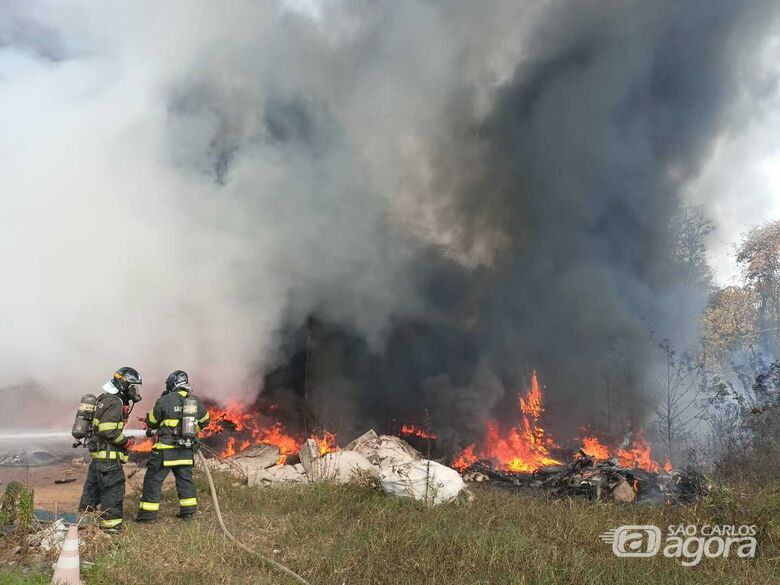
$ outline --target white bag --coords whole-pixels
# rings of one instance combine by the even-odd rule
[[[423,501],[430,505],[436,505],[453,500],[465,488],[465,484],[457,471],[433,461],[423,459],[396,466],[382,467],[381,485],[384,491],[389,494],[400,497],[409,497],[419,501]]]
[[[366,476],[376,477],[378,473],[365,456],[353,451],[335,451],[327,454],[312,463],[311,478],[316,480],[333,481],[337,483],[348,483]]]

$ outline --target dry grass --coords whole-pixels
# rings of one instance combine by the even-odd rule
[[[226,522],[242,541],[290,566],[314,584],[440,584],[445,585],[597,583],[663,584],[736,583],[778,583],[780,531],[777,514],[780,504],[780,488],[772,488],[749,502],[726,490],[717,491],[712,501],[688,508],[620,505],[571,500],[549,500],[533,495],[488,488],[477,490],[475,501],[429,509],[414,502],[394,499],[368,488],[319,484],[287,488],[254,489],[235,485],[230,479],[220,478],[218,487]],[[289,582],[230,545],[221,535],[203,484],[198,485],[202,510],[196,522],[181,523],[175,517],[176,495],[166,492],[161,522],[149,527],[128,522],[127,531],[94,557],[95,564],[84,573],[90,585],[106,584],[279,583]],[[655,524],[661,526],[708,522],[758,523],[761,530],[760,559],[703,559],[697,567],[684,567],[675,559],[619,559],[597,535],[621,524]],[[0,572],[0,584],[12,581],[12,574]],[[133,509],[137,501],[128,502],[128,510]]]

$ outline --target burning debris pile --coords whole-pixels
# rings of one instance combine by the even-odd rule
[[[542,489],[554,496],[582,496],[592,500],[608,499],[625,502],[670,503],[690,503],[708,494],[711,487],[707,478],[693,469],[677,470],[650,470],[636,466],[624,466],[616,456],[601,459],[580,450],[568,464],[541,467],[532,473],[501,470],[484,461],[477,461],[463,471],[464,480],[479,482],[492,481],[504,485]]]
[[[542,391],[536,372],[532,376],[529,390],[525,396],[518,396],[520,420],[517,425],[503,431],[497,421],[488,421],[484,440],[480,445],[470,444],[455,458],[453,466],[464,472],[472,468],[481,470],[492,469],[499,475],[506,474],[531,473],[541,468],[563,464],[552,455],[563,451],[542,427],[540,419],[544,413]],[[582,429],[586,436],[581,439],[576,439],[585,451],[598,459],[610,459],[613,452],[618,463],[628,468],[638,468],[650,471],[659,471],[661,466],[653,458],[651,445],[641,432],[627,433],[621,445],[612,450],[595,435],[589,435],[586,429]],[[667,462],[663,465],[666,471],[671,470],[671,464]]]
[[[435,503],[452,499],[464,488],[463,480],[479,482],[491,481],[503,486],[523,486],[545,490],[552,495],[581,496],[596,500],[688,502],[707,493],[709,488],[706,479],[692,470],[673,470],[669,460],[661,464],[653,457],[651,444],[640,431],[627,433],[618,445],[585,428],[563,448],[544,430],[542,418],[544,413],[542,387],[534,371],[527,392],[517,397],[517,422],[508,428],[495,420],[488,420],[482,440],[468,445],[451,459],[453,469],[425,458],[405,440],[390,434],[379,435],[372,430],[341,448],[337,446],[336,435],[327,431],[307,435],[289,431],[281,421],[282,416],[274,406],[260,410],[236,402],[225,407],[210,406],[211,423],[203,432],[203,443],[208,453],[217,456],[210,460],[210,467],[244,478],[249,485],[285,484],[327,480],[344,483],[362,481],[381,485],[386,491],[428,501],[432,481],[437,485]],[[409,423],[392,423],[393,430],[417,446],[424,442],[430,451],[435,449],[436,434],[433,429]],[[152,444],[151,439],[133,448],[138,452],[150,451]],[[439,452],[443,460],[448,454]]]
[[[549,436],[547,436],[539,421],[544,411],[542,404],[542,393],[536,372],[533,372],[530,386],[527,396],[518,396],[521,424],[504,433],[497,422],[492,420],[487,423],[486,437],[481,447],[474,444],[467,446],[461,454],[454,459],[453,467],[463,470],[479,460],[491,461],[496,468],[513,472],[531,472],[542,466],[561,463],[550,456],[550,450],[558,447]]]
[[[250,408],[240,403],[231,403],[224,407],[209,404],[210,424],[202,431],[202,438],[205,444],[215,451],[222,457],[230,457],[258,445],[270,445],[278,448],[277,463],[284,464],[289,457],[295,457],[306,438],[293,435],[287,431],[281,421],[275,419],[273,405],[266,411]],[[309,438],[316,442],[322,454],[336,449],[336,436],[324,430],[321,434],[312,434]],[[151,452],[153,439],[147,439],[134,446],[132,450],[137,453]]]
[[[646,502],[689,503],[708,494],[710,485],[704,476],[691,469],[685,470],[653,471],[634,466],[629,468],[621,464],[618,458],[600,459],[590,455],[581,449],[570,463],[564,466],[553,466],[541,468],[534,473],[535,480],[552,494],[565,496],[580,495],[593,500],[608,499],[625,502],[642,501]]]
[[[564,464],[552,455],[563,451],[544,430],[540,423],[543,412],[541,386],[534,372],[527,395],[519,397],[520,423],[503,433],[497,423],[489,420],[483,444],[471,444],[455,459],[454,466],[462,472],[465,480],[481,482],[491,481],[506,485],[541,488],[554,495],[571,496],[584,496],[594,500],[605,498],[626,502],[645,501],[689,502],[708,493],[709,485],[705,477],[693,470],[673,470],[668,459],[662,466],[653,457],[651,444],[641,432],[628,433],[620,445],[611,449],[595,435],[589,434],[577,440],[581,446],[569,463]]]
[[[209,463],[212,468],[245,477],[249,486],[261,486],[319,481],[330,481],[340,483],[360,483],[380,486],[386,493],[400,497],[408,497],[434,505],[454,500],[464,489],[465,485],[458,472],[435,461],[424,459],[421,454],[400,438],[388,435],[378,435],[372,429],[339,450],[324,450],[315,439],[309,438],[301,446],[297,454],[298,462],[293,464],[279,462],[281,452],[279,447],[272,445],[263,445],[250,448],[228,459],[220,461],[213,459]]]

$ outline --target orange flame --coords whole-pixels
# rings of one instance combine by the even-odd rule
[[[611,456],[608,448],[600,442],[598,438],[594,436],[584,437],[582,444],[582,450],[593,458],[600,459],[607,459]]]
[[[209,408],[211,423],[203,432],[204,437],[212,436],[226,429],[240,433],[242,440],[238,446],[236,437],[232,436],[228,439],[226,447],[220,455],[224,457],[229,457],[257,444],[268,444],[278,447],[280,452],[279,464],[286,463],[288,456],[297,453],[305,439],[293,436],[286,431],[280,421],[265,425],[261,422],[264,417],[260,413],[248,411],[245,405],[238,403],[231,403],[223,408],[213,407]],[[332,433],[325,431],[319,436],[312,433],[311,438],[316,441],[321,455],[337,449],[336,436]],[[273,412],[273,406],[268,409]]]
[[[641,432],[637,432],[628,446],[624,448],[610,449],[595,436],[587,436],[582,439],[582,450],[596,459],[603,460],[607,459],[614,454],[621,466],[632,468],[639,468],[657,472],[660,468],[659,464],[652,458],[652,445]],[[663,467],[670,471],[671,463],[667,460]]]
[[[142,441],[134,444],[128,449],[132,452],[139,453],[146,453],[151,452],[154,442],[151,438],[147,438]]]
[[[619,464],[625,467],[639,468],[651,471],[657,472],[660,468],[659,464],[652,459],[652,449],[651,445],[645,438],[641,432],[637,432],[634,436],[631,445],[625,449],[618,449],[616,453]]]
[[[232,456],[236,454],[235,445],[236,440],[235,437],[230,437],[226,447],[222,454],[223,457],[228,457]]]
[[[475,446],[476,445],[472,444],[467,447],[464,450],[454,461],[452,465],[455,469],[462,471],[467,468],[478,460],[478,458],[474,453]]]
[[[543,466],[560,464],[549,452],[557,446],[541,425],[540,420],[544,411],[542,389],[539,383],[537,373],[533,372],[529,389],[525,396],[519,396],[520,423],[505,432],[495,420],[489,420],[486,425],[486,435],[483,443],[468,445],[454,460],[452,467],[462,471],[481,459],[487,460],[500,469],[517,472],[531,472]],[[641,432],[637,432],[628,447],[612,450],[595,436],[585,436],[582,440],[582,450],[590,456],[599,460],[609,459],[612,453],[622,466],[657,471],[661,468],[652,458],[652,448]],[[670,468],[668,461],[664,467]]]
[[[224,457],[229,457],[255,444],[272,444],[280,449],[280,463],[285,463],[288,454],[297,452],[300,442],[285,432],[281,423],[277,422],[266,426],[261,423],[262,416],[247,410],[245,405],[238,403],[230,403],[223,408],[209,407],[210,418],[211,424],[203,430],[202,437],[210,437],[225,430],[234,431],[241,434],[241,442],[238,446],[236,437],[230,437],[224,450],[220,455]]]
[[[519,396],[519,408],[521,415],[521,424],[504,433],[496,421],[488,421],[484,444],[478,448],[475,444],[470,445],[454,460],[453,467],[462,470],[479,459],[486,459],[491,461],[501,469],[517,472],[530,472],[542,466],[561,463],[550,456],[549,449],[555,447],[554,441],[546,436],[539,420],[544,411],[542,404],[542,393],[536,372],[533,372],[530,387],[525,397]]]
[[[214,406],[208,408],[211,424],[202,431],[201,436],[206,439],[225,431],[239,434],[228,438],[225,448],[219,455],[223,457],[231,457],[255,444],[268,444],[276,446],[280,451],[279,464],[285,463],[289,455],[297,453],[304,439],[293,436],[286,432],[281,422],[262,424],[263,416],[259,413],[248,410],[244,404],[233,402],[222,408]],[[321,455],[337,450],[336,435],[326,431],[319,436],[314,434],[310,437],[317,442]],[[153,439],[147,439],[130,448],[135,452],[150,452],[154,443]],[[268,409],[273,411],[274,407]]]
[[[414,425],[408,425],[404,424],[401,428],[400,433],[401,435],[418,437],[418,438],[434,440],[438,437],[435,433],[430,433]]]
[[[312,434],[310,438],[317,442],[319,449],[320,455],[324,455],[331,452],[338,450],[336,442],[336,435],[325,430],[320,438],[316,434]]]

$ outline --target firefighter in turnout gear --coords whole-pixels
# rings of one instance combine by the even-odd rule
[[[141,376],[135,368],[123,367],[115,372],[112,379],[103,386],[103,392],[95,401],[94,414],[85,436],[84,441],[90,453],[91,461],[79,506],[80,511],[100,509],[101,514],[100,527],[114,533],[122,528],[123,502],[125,492],[125,477],[122,465],[128,461],[127,448],[132,445],[133,439],[126,437],[123,430],[131,409],[130,404],[142,400],[137,388],[142,384]]]
[[[181,370],[176,370],[167,377],[165,390],[145,419],[148,429],[147,433],[156,437],[156,442],[152,449],[152,455],[148,462],[138,514],[137,521],[148,522],[156,519],[160,507],[162,484],[169,471],[173,472],[179,499],[179,517],[186,520],[193,516],[197,507],[196,489],[193,479],[194,452],[198,447],[197,432],[209,424],[209,414],[202,401],[191,393],[187,373]]]

